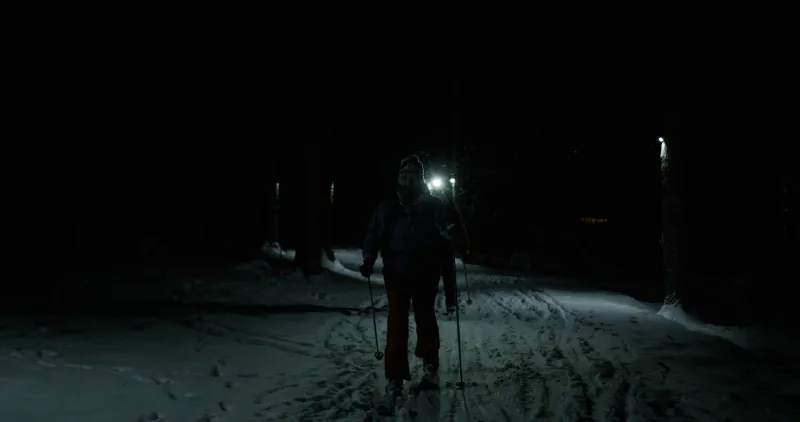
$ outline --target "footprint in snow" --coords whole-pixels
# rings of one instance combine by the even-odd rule
[[[163,385],[171,383],[173,381],[165,377],[153,377],[152,380],[154,382],[158,385]]]
[[[210,372],[210,376],[215,377],[221,377],[225,375],[225,371],[223,366],[218,364],[213,366]]]
[[[212,413],[205,415],[196,422],[221,422],[221,419],[216,415]]]
[[[237,374],[237,377],[244,378],[258,378],[260,374],[256,373],[243,373],[241,374]]]
[[[145,415],[140,416],[139,421],[140,422],[166,422],[166,420],[165,416],[157,412],[152,412]]]
[[[43,350],[39,350],[38,355],[41,358],[54,358],[58,356],[58,354],[56,351],[47,349],[41,349]]]
[[[64,366],[66,366],[70,368],[78,369],[89,370],[93,369],[93,367],[89,365],[75,364],[68,364]]]

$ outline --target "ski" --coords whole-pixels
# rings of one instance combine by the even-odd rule
[[[440,394],[439,377],[435,375],[424,375],[420,381],[413,384],[410,390],[410,401],[411,403],[408,408],[408,413],[413,422],[417,417],[421,411],[427,414],[426,407],[427,409],[426,403],[432,396],[439,398]]]
[[[405,408],[410,397],[410,391],[407,393],[405,392],[398,396],[390,394],[384,394],[375,405],[367,420],[376,422],[381,421],[386,421],[386,422],[395,420],[399,415],[403,413],[401,409]]]
[[[401,396],[391,397],[384,395],[375,407],[372,413],[367,417],[366,421],[371,422],[388,422],[393,421],[404,415],[409,417],[413,422],[417,414],[417,400],[419,395],[428,391],[438,391],[438,386],[430,382],[424,380],[421,382],[409,382],[404,388],[404,392]]]
[[[386,394],[379,402],[375,407],[375,412],[377,416],[382,417],[391,417],[395,415],[395,409],[399,400],[403,396],[399,396],[392,394]]]
[[[412,386],[409,396],[409,404],[407,408],[407,413],[411,422],[434,422],[438,421],[441,408],[441,390],[438,381],[438,377],[431,378],[424,377],[420,382]]]
[[[409,403],[407,407],[407,413],[411,421],[415,421],[419,413],[418,404],[418,397],[421,391],[419,384],[415,383],[411,386],[409,394]]]

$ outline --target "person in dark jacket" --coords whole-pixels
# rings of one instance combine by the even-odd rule
[[[385,358],[385,374],[387,381],[387,392],[398,394],[402,389],[403,382],[411,379],[407,350],[408,346],[408,322],[410,307],[413,300],[417,332],[415,355],[423,360],[426,376],[436,376],[439,363],[439,332],[434,308],[440,277],[445,277],[446,304],[455,307],[455,284],[454,249],[464,256],[467,252],[467,240],[461,219],[454,207],[431,195],[424,181],[424,167],[415,155],[402,160],[398,173],[396,198],[384,201],[376,209],[369,224],[363,250],[362,276],[369,277],[373,272],[373,267],[379,252],[383,259],[383,271],[389,310]]]

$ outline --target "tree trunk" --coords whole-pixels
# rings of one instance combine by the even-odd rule
[[[686,249],[686,216],[685,193],[680,179],[684,170],[682,160],[683,149],[674,146],[681,142],[675,142],[673,137],[673,142],[663,141],[662,146],[661,180],[662,186],[662,227],[661,242],[663,258],[663,273],[665,289],[665,305],[680,306],[685,298],[685,291],[688,272],[688,256]]]
[[[297,248],[296,261],[307,276],[321,273],[321,252],[323,247],[322,236],[322,224],[321,217],[325,211],[320,200],[321,195],[320,190],[320,155],[316,147],[307,144],[304,149],[303,170],[305,176],[302,195],[302,234]]]
[[[323,248],[328,260],[333,261],[335,260],[333,249],[334,210],[333,212],[334,202],[333,203],[334,185],[332,181],[326,179],[325,186],[327,186],[325,198],[323,198],[323,215],[321,215],[322,225],[322,242]]]
[[[662,233],[661,238],[665,292],[664,305],[681,306],[686,299],[688,268],[686,209],[686,158],[688,115],[688,29],[686,5],[682,2],[673,2],[670,48],[671,52],[671,61],[665,70],[665,130],[662,146],[662,170],[661,174],[662,192]]]
[[[237,201],[240,206],[240,213],[230,216],[236,219],[235,224],[236,239],[233,254],[236,259],[247,259],[262,246],[265,238],[263,231],[263,218],[260,214],[263,206],[263,182],[259,176],[259,168],[262,164],[259,152],[262,148],[263,139],[260,135],[259,126],[259,113],[253,112],[242,113],[240,118],[241,130],[239,157],[239,178],[238,182],[239,190]]]
[[[318,51],[305,51],[304,56],[304,105],[302,173],[304,177],[302,197],[302,235],[297,248],[297,254],[295,259],[307,276],[321,273],[322,229],[320,218],[323,211],[321,198],[327,197],[327,192],[323,194],[321,167],[322,161],[320,131],[320,60]]]
[[[330,262],[335,261],[335,256],[333,251],[334,221],[334,181],[337,169],[335,153],[336,149],[333,143],[333,138],[329,132],[325,131],[323,137],[325,142],[319,142],[318,147],[318,154],[326,159],[321,164],[322,182],[320,186],[321,189],[319,198],[322,212],[319,216],[321,225],[320,238],[323,251]]]
[[[735,145],[736,151],[736,170],[735,174],[736,192],[736,242],[738,270],[738,275],[745,286],[752,287],[753,274],[753,260],[754,256],[753,249],[754,238],[753,227],[755,223],[753,205],[754,201],[753,188],[753,154],[751,116],[747,113],[737,113],[736,125]]]
[[[280,141],[280,115],[274,112],[271,117],[271,127],[267,163],[268,172],[267,175],[267,188],[268,204],[267,219],[268,223],[267,228],[267,238],[270,245],[275,245],[280,243],[280,212],[279,179],[278,175],[279,171]]]

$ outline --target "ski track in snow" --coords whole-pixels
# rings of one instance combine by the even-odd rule
[[[502,293],[486,290],[473,293],[473,304],[466,306],[462,303],[462,339],[465,379],[478,384],[462,392],[446,388],[441,392],[440,420],[488,421],[493,420],[516,421],[539,420],[579,421],[604,420],[627,421],[627,404],[632,384],[618,369],[620,364],[604,358],[591,345],[592,338],[579,337],[579,328],[591,323],[570,312],[545,293],[522,288],[508,290],[507,286]],[[382,365],[370,360],[373,350],[365,347],[373,342],[369,335],[370,315],[356,319],[343,316],[325,343],[328,349],[338,336],[345,345],[360,344],[361,350],[350,350],[362,358],[360,364],[337,375],[318,401],[306,410],[299,421],[345,420],[355,411],[368,412],[372,392],[376,388],[375,367]],[[459,372],[454,318],[439,321],[442,334],[441,373],[443,378],[452,377]],[[379,313],[378,321],[381,344],[385,338],[386,316]],[[415,324],[412,317],[409,322],[411,335],[410,354],[413,350]],[[376,300],[376,307],[385,306],[385,295]],[[616,349],[627,350],[623,342],[619,340]],[[617,385],[601,395],[609,385]],[[595,377],[603,378],[603,383],[596,382]],[[553,408],[565,410],[554,413]],[[343,365],[340,357],[336,365]],[[443,298],[437,302],[441,307]]]
[[[479,380],[479,386],[467,390],[467,396],[473,399],[473,412],[478,414],[473,420],[490,420],[497,417],[509,421],[548,419],[556,416],[550,410],[552,405],[559,404],[564,407],[560,420],[580,421],[593,420],[593,412],[600,411],[594,402],[591,380],[585,378],[594,364],[593,359],[599,359],[596,365],[602,368],[612,368],[609,378],[613,376],[613,364],[597,357],[587,357],[593,352],[588,339],[581,339],[583,348],[572,347],[572,343],[578,341],[570,335],[571,327],[576,326],[576,319],[553,299],[529,289],[507,289],[500,293],[490,290],[477,294],[473,301],[476,311],[492,322],[490,327],[482,327],[469,323],[468,317],[463,326],[467,335],[465,339],[475,338],[476,346],[470,348],[466,339],[466,377]],[[450,358],[452,370],[457,370],[457,358]],[[479,332],[492,333],[483,339],[477,338]],[[450,357],[455,345],[448,345]]]
[[[658,364],[637,362],[638,354],[660,346],[630,343],[628,330],[644,330],[657,319],[641,321],[636,315],[612,318],[590,310],[578,310],[547,292],[535,289],[530,278],[480,274],[470,276],[472,304],[467,304],[464,291],[460,296],[461,337],[465,391],[446,387],[444,383],[458,381],[458,349],[455,318],[438,316],[441,336],[441,392],[428,395],[440,421],[501,422],[542,421],[573,422],[603,421],[614,422],[691,420],[728,421],[737,409],[723,415],[707,401],[713,393],[702,393],[702,380],[682,391],[683,397],[663,384],[668,380],[685,384],[688,376],[679,379],[669,357],[681,354],[678,342]],[[170,323],[164,338],[194,338],[192,344],[159,344],[160,349],[171,350],[186,360],[180,370],[169,371],[169,365],[120,365],[110,358],[89,363],[80,360],[80,353],[60,353],[58,339],[25,341],[22,337],[0,347],[0,351],[9,351],[1,364],[12,359],[45,370],[66,369],[88,373],[101,372],[137,386],[145,393],[166,397],[130,420],[163,422],[288,421],[312,422],[333,421],[363,421],[371,411],[377,391],[382,391],[383,361],[376,361],[371,314],[346,315],[331,313],[314,315],[253,317],[230,315],[189,315]],[[409,355],[415,380],[420,375],[419,360],[414,357],[415,329],[413,314],[409,320]],[[386,312],[377,312],[379,344],[382,352],[386,334]],[[171,403],[186,403],[178,416],[160,411]],[[375,306],[379,309],[388,306],[383,289],[376,288]],[[709,372],[706,379],[722,380],[726,373]],[[152,329],[154,323],[135,328],[139,333]],[[438,310],[445,308],[442,294],[436,301]],[[771,411],[775,421],[791,420]],[[370,306],[364,294],[358,307]],[[404,413],[396,421],[411,420]],[[731,389],[731,397],[744,394]]]

